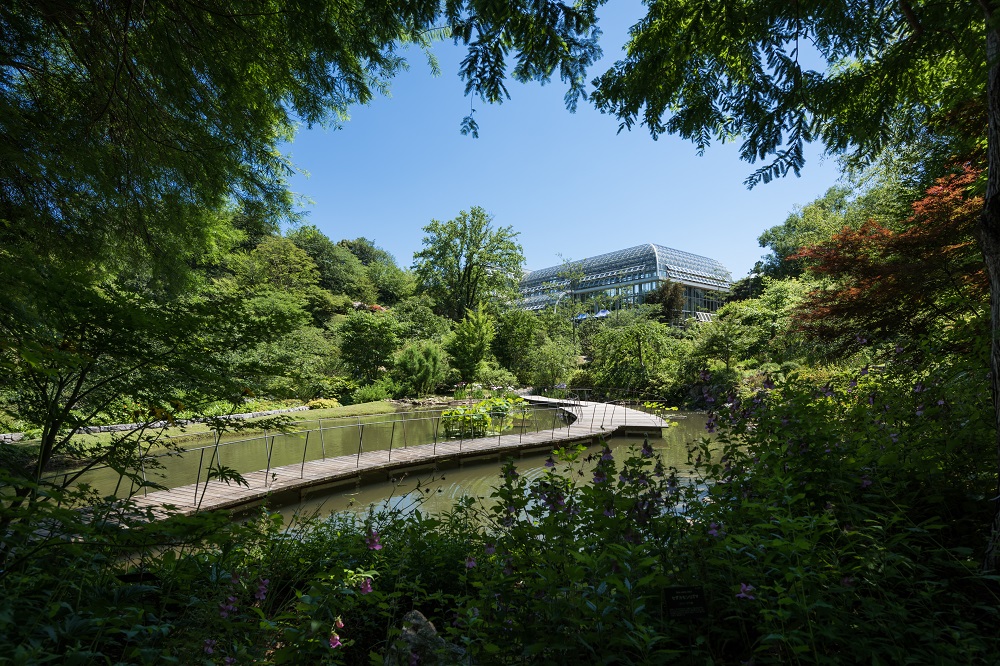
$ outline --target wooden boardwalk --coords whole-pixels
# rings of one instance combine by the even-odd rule
[[[568,443],[593,441],[600,436],[646,433],[658,439],[666,422],[659,417],[615,404],[577,401],[570,402],[534,396],[525,396],[529,402],[560,407],[573,417],[568,425],[544,431],[517,433],[459,441],[451,440],[390,450],[368,451],[355,455],[327,458],[242,474],[250,487],[215,480],[154,492],[132,498],[140,509],[150,509],[159,516],[171,511],[185,514],[222,509],[247,509],[271,497],[278,503],[295,502],[308,492],[315,492],[368,478],[388,477],[399,471],[433,467],[440,463],[471,458],[497,457],[527,451],[558,448]]]

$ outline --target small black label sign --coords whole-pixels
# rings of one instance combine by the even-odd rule
[[[682,587],[671,587],[666,589],[666,604],[669,618],[701,618],[707,616],[707,608],[705,598],[704,588],[700,586],[686,586]]]

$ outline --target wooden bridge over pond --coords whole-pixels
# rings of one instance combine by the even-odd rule
[[[307,495],[329,490],[336,487],[386,479],[403,472],[418,472],[478,459],[497,459],[542,450],[551,450],[573,443],[592,443],[601,437],[630,434],[660,438],[667,423],[660,417],[618,404],[583,401],[569,401],[533,396],[524,396],[530,403],[559,407],[564,413],[566,425],[535,432],[512,433],[472,439],[444,441],[387,450],[364,451],[359,454],[327,458],[242,474],[248,486],[214,480],[149,493],[133,498],[139,509],[149,509],[159,516],[171,512],[185,514],[222,509],[244,511],[267,501],[278,505],[298,502]]]

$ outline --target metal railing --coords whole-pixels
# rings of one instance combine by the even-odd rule
[[[420,410],[395,414],[389,419],[364,419],[360,417],[333,417],[315,420],[318,427],[279,432],[264,432],[257,436],[227,441],[217,438],[213,444],[154,454],[138,455],[132,472],[134,477],[127,495],[140,491],[144,494],[157,487],[181,487],[189,484],[193,475],[195,503],[199,505],[210,480],[218,477],[228,461],[229,468],[241,476],[264,469],[264,488],[273,483],[272,470],[298,463],[302,479],[307,461],[354,457],[358,469],[365,452],[386,451],[389,463],[395,450],[430,445],[433,456],[437,454],[439,443],[457,443],[459,454],[467,442],[495,438],[499,446],[505,436],[517,435],[520,444],[527,433],[550,431],[550,441],[554,441],[557,433],[565,428],[568,433],[581,416],[581,402],[561,403],[550,407],[531,405],[522,413],[492,414],[506,421],[487,435],[473,436],[469,429],[459,427],[459,437],[442,437],[442,420],[447,418],[442,410]],[[150,483],[150,471],[156,468],[174,470],[169,481]],[[184,471],[178,458],[189,459],[198,458],[196,469]],[[107,465],[98,465],[87,471],[82,481],[100,472],[114,469]],[[119,496],[126,473],[116,473],[117,479],[113,494]],[[68,479],[74,472],[46,477],[51,480]],[[240,464],[240,458],[254,457],[255,463]],[[245,452],[260,446],[260,457]],[[291,443],[301,439],[301,451]],[[244,451],[233,453],[238,446]],[[402,448],[396,443],[401,438]]]

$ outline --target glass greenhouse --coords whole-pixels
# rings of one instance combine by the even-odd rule
[[[685,285],[684,317],[696,317],[698,313],[712,313],[721,305],[723,294],[729,290],[731,279],[729,271],[716,260],[654,244],[645,244],[530,272],[520,282],[523,309],[539,310],[567,300],[579,302],[592,300],[602,307],[642,303],[645,295],[656,290],[662,282],[669,281]]]

